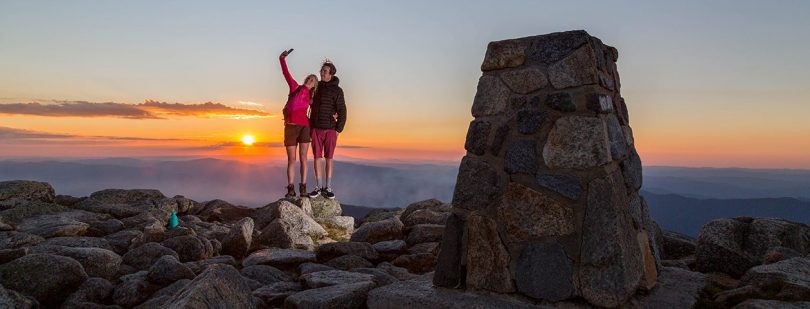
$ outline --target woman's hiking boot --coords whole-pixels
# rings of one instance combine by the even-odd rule
[[[299,183],[299,189],[300,197],[305,197],[308,195],[306,185],[305,183]]]
[[[287,186],[287,193],[285,196],[285,198],[292,198],[296,197],[296,193],[294,187],[295,186],[291,184]]]

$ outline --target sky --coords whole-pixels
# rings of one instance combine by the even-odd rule
[[[463,146],[483,57],[489,41],[578,29],[583,29],[619,50],[618,67],[637,147],[645,165],[794,168],[810,169],[810,60],[810,2],[804,1],[608,1],[337,1],[84,1],[0,1],[0,158],[39,157],[156,157],[205,156],[254,160],[283,159],[281,110],[288,90],[279,68],[278,54],[285,49],[296,48],[288,60],[293,76],[300,81],[309,73],[316,73],[324,57],[335,62],[349,111],[347,127],[339,138],[338,159],[426,161],[458,161],[465,153]],[[258,143],[248,147],[238,142],[246,134],[254,135]]]

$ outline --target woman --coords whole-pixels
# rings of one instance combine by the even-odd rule
[[[284,133],[284,144],[286,149],[288,161],[287,166],[287,178],[288,184],[286,197],[296,197],[294,186],[294,171],[296,160],[296,148],[297,146],[300,159],[300,165],[301,181],[299,185],[300,196],[306,196],[307,192],[306,188],[307,178],[307,154],[311,141],[309,123],[307,113],[315,88],[318,83],[317,77],[313,74],[308,75],[305,80],[303,85],[299,85],[290,74],[287,67],[285,59],[292,50],[282,52],[279,58],[283,74],[290,88],[287,102],[284,109],[284,120],[285,124]]]

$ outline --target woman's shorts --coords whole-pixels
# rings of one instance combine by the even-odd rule
[[[307,143],[311,142],[310,128],[307,126],[303,126],[292,124],[285,124],[284,131],[284,146],[295,146],[299,143]]]

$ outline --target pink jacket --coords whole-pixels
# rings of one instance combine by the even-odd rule
[[[293,96],[289,98],[286,104],[287,112],[287,117],[286,122],[302,126],[309,126],[309,120],[307,116],[307,111],[309,107],[311,95],[310,89],[302,85],[299,85],[290,74],[284,57],[279,57],[283,74],[290,88],[289,93],[291,94],[294,92],[300,87],[301,89],[296,92]]]

